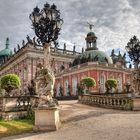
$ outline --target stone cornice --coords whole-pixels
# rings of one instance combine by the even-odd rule
[[[72,67],[61,72],[57,74],[56,73],[56,77],[61,77],[63,74],[63,77],[66,76],[73,74],[76,74],[91,70],[97,71],[101,70],[100,71],[117,72],[123,72],[123,73],[125,72],[129,74],[131,74],[131,70],[126,69],[122,68],[119,68],[111,66],[101,65],[97,63],[85,63],[85,64],[74,66],[76,67]]]
[[[19,50],[18,50],[16,54],[12,55],[6,62],[6,63],[1,66],[0,67],[0,71],[1,71],[6,68],[7,70],[9,68],[11,67],[8,65],[12,65],[10,64],[14,65],[16,62],[16,64],[25,59],[26,57],[31,58],[39,58],[37,57],[43,58],[43,51],[41,47],[39,48],[41,49],[35,48],[34,44],[28,43],[26,45]],[[57,60],[60,59],[63,61],[63,60],[67,61],[66,60],[69,62],[72,61],[75,57],[74,55],[70,54],[64,54],[60,52],[56,51],[56,52],[51,51],[52,57],[53,58]],[[23,57],[21,56],[26,55]],[[6,66],[7,67],[9,67],[7,69]],[[21,60],[18,60],[19,59]]]

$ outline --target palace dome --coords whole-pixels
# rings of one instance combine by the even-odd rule
[[[86,41],[86,47],[85,52],[84,52],[76,57],[73,62],[72,66],[74,66],[88,62],[104,62],[109,64],[113,64],[112,58],[108,56],[105,52],[98,50],[97,45],[97,38],[94,32],[91,31],[92,30],[92,26],[94,26],[90,24],[90,32],[87,35],[85,39]]]
[[[83,53],[79,55],[75,58],[73,62],[73,66],[84,63],[89,62],[105,62],[109,64],[113,64],[112,58],[108,56],[105,52],[97,50],[90,50],[86,51]]]
[[[87,37],[90,36],[95,36],[95,33],[93,32],[89,32],[87,35]]]
[[[12,50],[8,48],[6,48],[0,51],[0,56],[8,56],[12,55]]]
[[[6,41],[6,45],[5,49],[1,50],[0,53],[0,57],[2,57],[5,56],[3,57],[7,56],[11,56],[12,55],[12,51],[9,47],[9,38],[7,38]]]

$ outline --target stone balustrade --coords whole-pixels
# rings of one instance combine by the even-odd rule
[[[113,96],[101,95],[90,95],[86,94],[84,95],[80,95],[79,98],[79,102],[83,104],[91,105],[101,107],[110,108],[117,109],[130,110],[134,110],[134,102],[133,98],[129,97],[122,97],[116,96],[118,97]],[[140,99],[139,100],[140,102]]]
[[[22,116],[26,116],[28,112],[29,111],[30,111],[35,98],[34,96],[15,96],[11,97],[0,97],[0,117],[1,117],[5,119],[10,119],[22,117]]]

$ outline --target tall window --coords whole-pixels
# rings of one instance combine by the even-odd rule
[[[122,77],[118,77],[117,81],[118,79],[118,92],[122,92]]]
[[[60,83],[58,83],[56,89],[57,87],[56,92],[57,92],[56,96],[61,96],[60,93]]]
[[[64,83],[64,91],[66,96],[69,96],[68,91],[69,93],[68,89],[69,91],[68,86],[69,83],[67,79]]]
[[[77,94],[77,78],[73,78],[72,81],[72,94],[75,95]]]
[[[102,75],[100,77],[100,92],[103,93],[105,92],[105,77],[106,76]]]

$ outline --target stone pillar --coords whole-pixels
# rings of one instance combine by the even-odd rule
[[[50,69],[50,44],[49,43],[45,43],[43,47],[44,47],[44,67]]]

